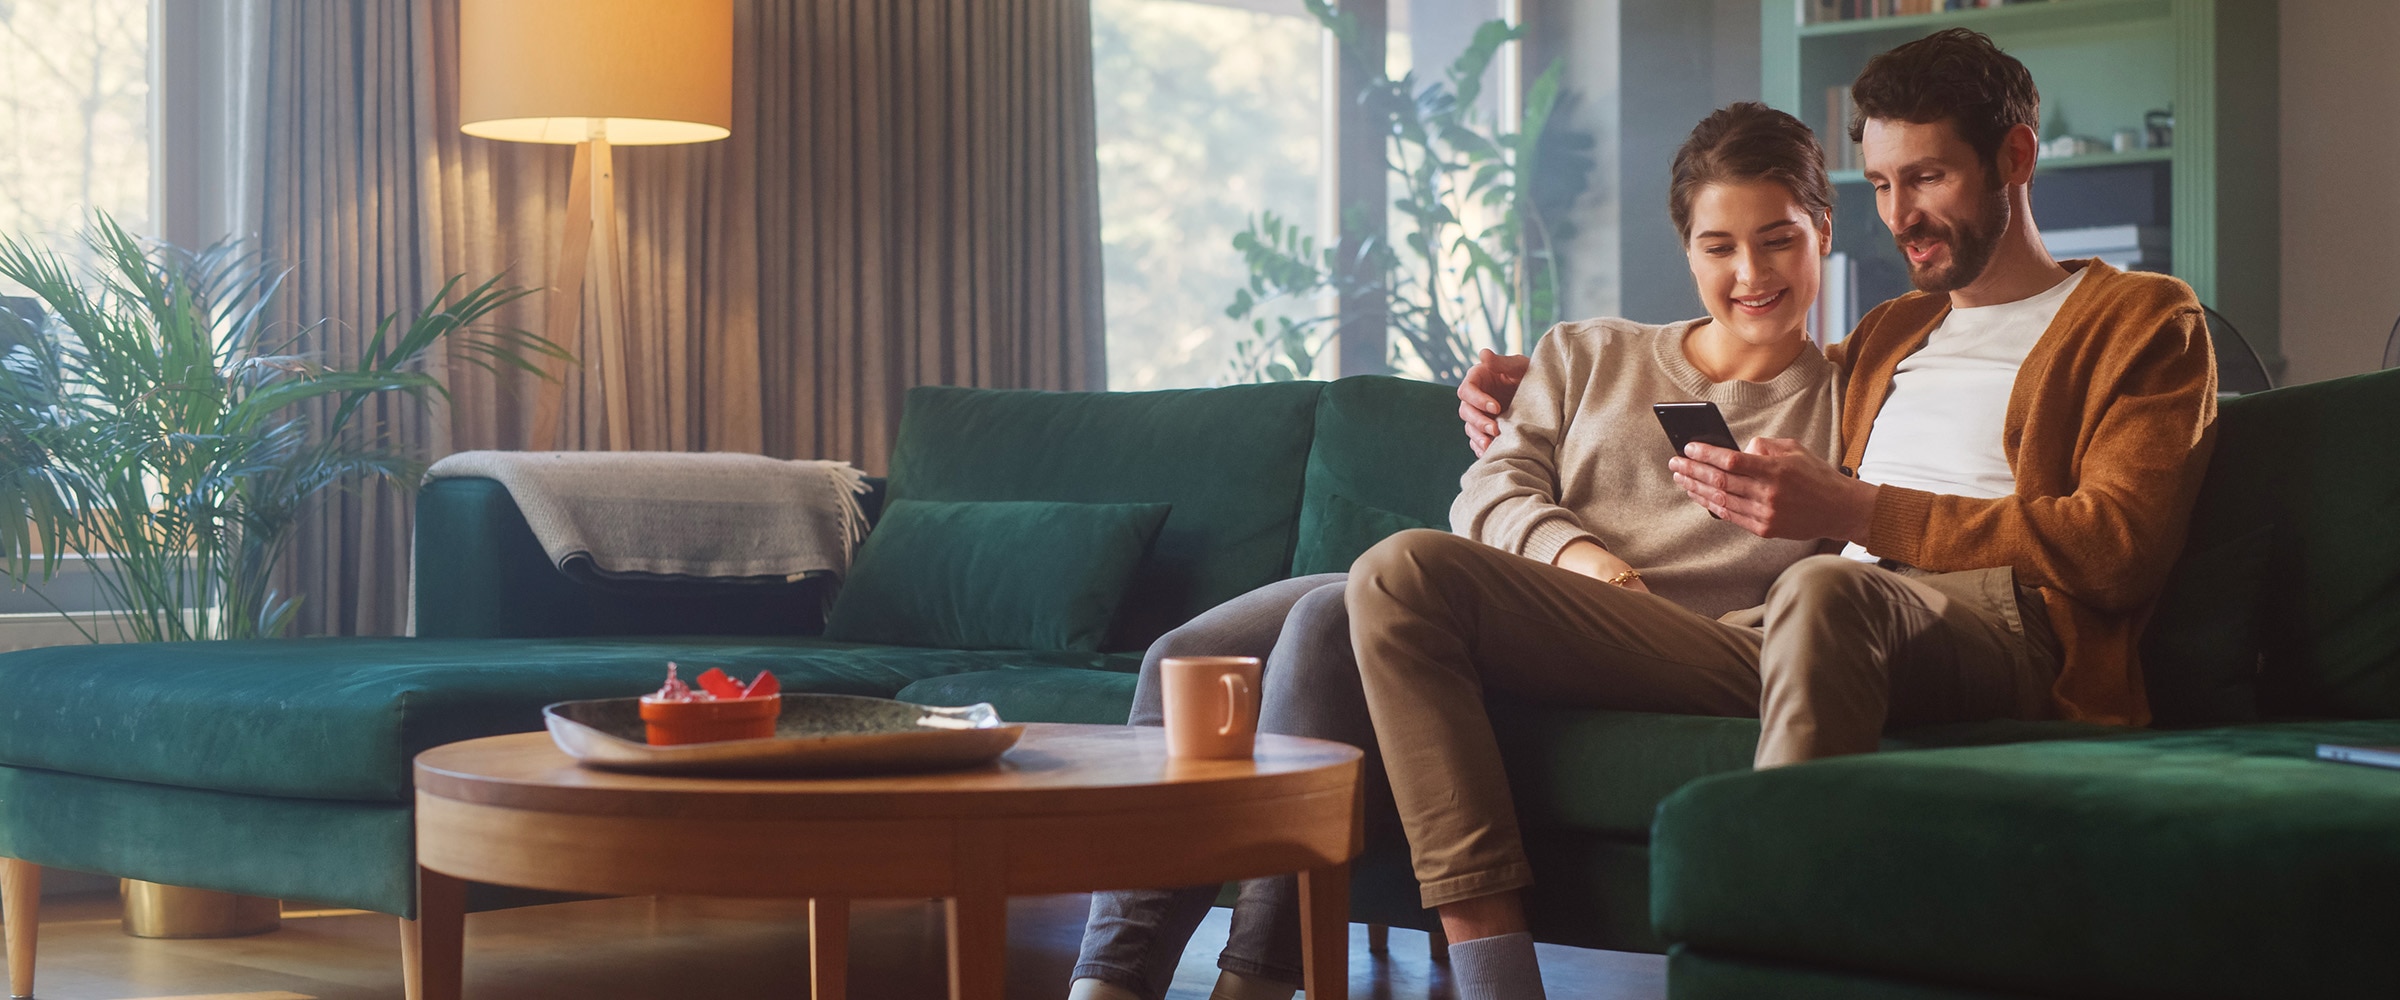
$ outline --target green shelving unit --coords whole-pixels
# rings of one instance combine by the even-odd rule
[[[2105,145],[2122,128],[2142,134],[2149,111],[2172,110],[2175,128],[2169,147],[2046,159],[2037,168],[2035,208],[2044,231],[2121,223],[2168,227],[2171,272],[2191,285],[2201,300],[2229,318],[2273,370],[2279,370],[2276,81],[2277,16],[2275,0],[2041,0],[1980,9],[1804,24],[1808,0],[1763,0],[1761,30],[1763,96],[1769,104],[1797,115],[1817,130],[1830,149],[1849,142],[1829,129],[1828,91],[1846,87],[1873,54],[1948,27],[1960,26],[1982,31],[2029,67],[2043,96],[2043,139],[2075,134]],[[1857,262],[1861,277],[1856,312],[1906,289],[1904,265],[1874,211],[1873,194],[1856,169],[1834,171],[1838,200],[1834,246]]]

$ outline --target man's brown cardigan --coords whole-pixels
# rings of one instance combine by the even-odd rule
[[[1865,547],[1876,555],[1935,572],[2011,566],[2019,583],[2041,590],[2064,660],[2052,690],[2055,709],[2066,719],[2143,726],[2150,718],[2136,647],[2150,606],[2180,548],[2213,439],[2216,374],[2202,309],[2188,285],[2166,275],[2119,271],[2096,260],[2061,263],[2090,271],[2031,350],[2014,383],[2004,424],[2004,449],[2017,486],[2009,498],[1973,499],[1881,485]],[[1833,355],[1842,366],[1844,466],[1857,467],[1899,362],[1921,347],[1950,310],[1947,296],[1912,292],[1873,309]]]

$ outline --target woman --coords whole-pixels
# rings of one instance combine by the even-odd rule
[[[1457,561],[1539,576],[1556,592],[1619,591],[1618,600],[1671,601],[1707,619],[1757,605],[1780,570],[1817,550],[1814,543],[1759,539],[1693,505],[1666,470],[1672,449],[1648,409],[1656,401],[1705,400],[1717,403],[1738,439],[1787,438],[1828,457],[1837,450],[1834,366],[1808,341],[1805,327],[1830,241],[1831,195],[1820,148],[1805,124],[1762,105],[1747,102],[1718,111],[1700,123],[1675,157],[1669,207],[1707,317],[1659,326],[1609,319],[1562,324],[1545,335],[1497,439],[1465,475],[1451,516],[1456,535],[1405,531],[1368,556],[1412,546],[1457,549]],[[1357,663],[1345,574],[1283,580],[1214,609],[1155,643],[1145,661],[1131,723],[1160,725],[1157,662],[1170,654],[1258,655],[1267,659],[1260,730],[1340,740],[1366,749],[1370,840],[1390,830],[1392,796],[1374,735],[1405,723],[1370,716]],[[1216,893],[1215,886],[1178,890],[1097,894],[1072,995],[1097,1000],[1162,997],[1184,945]],[[1244,882],[1215,995],[1232,1000],[1290,997],[1300,979],[1295,879],[1287,877]],[[1498,897],[1510,905],[1530,873],[1486,865],[1466,884],[1443,884],[1439,854],[1459,847],[1419,833],[1429,808],[1404,817],[1427,906],[1482,905]],[[1618,708],[1755,714],[1737,685],[1660,668],[1606,699]],[[1482,982],[1482,969],[1531,969],[1531,940],[1518,933],[1503,943],[1523,945],[1523,961],[1481,959],[1470,941],[1454,936],[1452,971],[1462,996],[1538,996],[1538,978]],[[1521,856],[1503,781],[1481,815],[1448,818],[1478,858]],[[1576,653],[1537,601],[1521,609],[1526,627],[1567,658]]]

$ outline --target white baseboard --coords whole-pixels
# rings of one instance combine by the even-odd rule
[[[104,642],[121,641],[115,615],[101,612],[86,612],[72,614],[73,621],[54,613],[0,614],[0,652],[51,646],[84,644],[90,641],[83,632],[88,631]]]

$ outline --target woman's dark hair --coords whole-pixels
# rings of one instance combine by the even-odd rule
[[[1852,85],[1851,98],[1858,111],[1848,130],[1849,141],[1859,142],[1867,119],[1926,124],[1949,121],[1990,170],[1997,167],[1997,153],[2006,135],[2018,124],[2039,130],[2040,98],[2032,76],[2021,62],[2001,51],[1989,37],[1966,28],[1950,28],[1897,47],[1871,58]]]
[[[1702,187],[1714,183],[1772,180],[1785,186],[1821,229],[1829,224],[1834,194],[1824,166],[1824,153],[1813,132],[1797,118],[1757,102],[1739,102],[1713,112],[1696,126],[1674,158],[1668,208],[1679,237],[1689,242],[1692,200]]]

